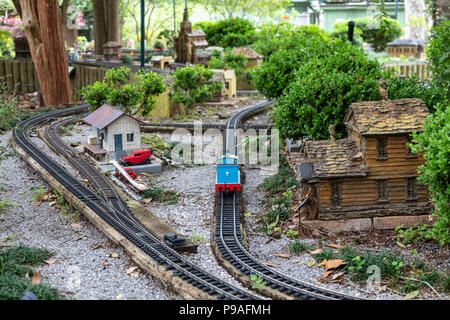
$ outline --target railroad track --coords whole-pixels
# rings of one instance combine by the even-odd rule
[[[240,222],[239,192],[219,192],[217,200],[216,215],[215,240],[220,253],[239,271],[249,277],[254,275],[266,282],[265,286],[278,291],[285,295],[300,299],[340,300],[341,299],[357,299],[354,297],[319,287],[313,284],[290,277],[267,266],[259,261],[248,252],[243,243],[243,238],[241,233]],[[226,140],[224,144],[224,154],[228,153],[237,155],[238,135],[237,130],[241,121],[253,113],[258,112],[272,104],[270,101],[255,106],[238,113],[231,118],[227,123]]]
[[[15,144],[31,157],[56,180],[108,224],[133,244],[149,256],[160,266],[164,267],[166,271],[172,272],[172,276],[179,278],[212,297],[220,300],[225,299],[258,299],[257,296],[235,287],[212,275],[187,260],[181,255],[168,246],[143,225],[133,214],[125,203],[121,199],[117,200],[113,190],[108,190],[103,180],[96,181],[101,175],[88,167],[90,163],[85,163],[75,152],[64,144],[57,134],[58,125],[54,125],[47,133],[50,143],[80,171],[95,186],[100,186],[102,196],[86,186],[34,145],[29,137],[29,130],[41,125],[51,119],[85,111],[88,106],[79,106],[37,116],[24,121],[15,127],[13,131],[13,137]],[[115,189],[107,182],[110,188]],[[60,125],[67,122],[63,121]]]

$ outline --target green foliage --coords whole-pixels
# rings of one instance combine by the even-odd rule
[[[213,72],[200,65],[177,69],[174,73],[174,81],[172,84],[172,100],[175,102],[183,103],[187,113],[192,108],[195,103],[202,103],[213,96],[214,93],[221,89],[222,84],[214,82],[210,82],[214,74]]]
[[[3,59],[8,59],[12,57],[13,56],[14,44],[11,33],[9,31],[5,30],[0,30],[0,60]]]
[[[153,187],[152,189],[147,191],[143,193],[143,198],[148,199],[152,199],[155,201],[161,202],[162,203],[166,203],[170,205],[173,205],[178,203],[179,194],[177,192],[170,190],[164,190],[163,188],[157,187]]]
[[[295,254],[299,254],[303,252],[308,252],[314,249],[313,248],[309,243],[300,241],[300,240],[297,239],[292,242],[291,243],[289,249],[290,252]]]
[[[345,41],[349,41],[348,34],[348,25],[349,21],[339,21],[334,24],[332,33],[330,34],[334,37],[340,38],[341,39]],[[363,33],[361,29],[355,26],[354,30],[353,39],[353,44],[355,45],[362,46],[363,44],[362,33]]]
[[[5,249],[0,251],[0,300],[17,300],[21,298],[24,292],[31,291],[36,294],[40,300],[50,300],[61,299],[61,297],[57,291],[57,290],[46,285],[41,284],[33,285],[30,280],[33,275],[33,271],[30,265],[38,265],[43,263],[47,259],[51,257],[51,253],[45,249],[37,249],[26,247],[22,245],[16,247]],[[25,278],[27,274],[29,278]]]
[[[132,65],[134,61],[132,57],[129,55],[122,55],[122,62],[123,62],[128,65]]]
[[[385,50],[388,43],[400,37],[402,33],[402,29],[400,23],[396,20],[384,15],[381,15],[375,18],[361,18],[355,20],[355,27],[362,31],[361,37],[365,42],[369,43],[376,52],[380,52]]]
[[[283,87],[278,88],[285,94],[276,99],[276,106],[273,114],[275,126],[280,130],[281,136],[288,138],[299,139],[306,136],[312,138],[321,139],[329,137],[328,128],[330,124],[335,125],[337,138],[343,137],[346,131],[343,121],[350,104],[357,101],[370,101],[380,99],[378,88],[378,80],[383,74],[377,61],[368,59],[363,50],[340,40],[334,40],[325,45],[323,41],[316,44],[316,46],[306,51],[309,57],[294,67],[295,63],[291,59],[299,54],[293,50],[275,53],[271,57],[269,64],[271,69],[268,76],[268,86],[276,87],[271,80],[280,76],[273,73],[277,64],[281,65],[281,75],[285,75],[282,83]],[[279,64],[271,59],[279,59]],[[323,48],[318,52],[314,51],[319,48]],[[262,83],[260,78],[257,84]],[[288,63],[288,68],[284,67]]]
[[[450,21],[446,21],[440,25],[432,28],[431,35],[426,51],[428,60],[431,62],[431,69],[434,83],[438,88],[442,90],[447,99],[450,100]]]
[[[250,21],[240,18],[235,18],[233,19],[228,19],[215,22],[200,22],[195,24],[192,28],[200,28],[205,32],[207,41],[210,46],[219,46],[229,48],[240,46],[244,46],[252,43],[255,32],[255,27]]]
[[[252,289],[256,289],[261,293],[262,288],[268,283],[261,277],[255,274],[251,274],[250,277],[251,282],[253,283],[252,285]]]
[[[425,103],[429,110],[433,113],[437,104],[446,100],[445,92],[435,84],[435,80],[427,82],[420,81],[416,76],[408,77],[404,79],[400,78],[396,76],[387,77],[388,87],[388,94],[390,99],[421,98]]]
[[[190,237],[190,239],[192,242],[201,244],[202,243],[206,243],[209,241],[206,238],[200,235],[195,231],[193,231]]]
[[[134,81],[130,84],[131,69],[127,67],[108,70],[102,82],[96,82],[91,86],[83,87],[82,94],[88,103],[95,107],[99,107],[107,103],[112,105],[121,107],[126,112],[132,114],[140,113],[144,116],[148,115],[155,106],[155,96],[164,92],[166,88],[161,79],[156,73],[140,71],[134,74]]]
[[[435,106],[436,112],[428,116],[422,133],[413,133],[413,144],[411,146],[412,152],[423,152],[427,163],[419,167],[419,180],[427,185],[428,189],[432,196],[432,200],[436,207],[437,220],[430,231],[432,238],[438,241],[442,245],[446,244],[450,242],[450,163],[450,138],[449,134],[450,130],[450,104],[446,103]]]
[[[223,69],[225,68],[234,70],[238,78],[242,76],[245,72],[245,68],[248,61],[243,54],[237,55],[232,54],[231,50],[226,50],[222,56],[216,57],[213,56],[209,63],[209,69]]]
[[[431,236],[430,228],[427,224],[421,225],[418,223],[413,226],[405,229],[403,224],[399,226],[394,230],[398,233],[396,236],[397,241],[400,241],[405,244],[414,243],[419,241],[423,241],[430,240]]]
[[[17,122],[16,118],[20,113],[17,107],[18,105],[17,97],[14,90],[8,86],[4,78],[0,78],[0,132],[2,131],[11,129]]]

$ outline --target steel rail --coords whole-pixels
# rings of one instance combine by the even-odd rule
[[[72,176],[61,166],[36,147],[28,137],[28,132],[32,127],[37,125],[51,117],[60,116],[83,110],[79,107],[62,110],[39,116],[26,120],[18,125],[13,132],[13,140],[40,165],[60,183],[97,214],[107,223],[161,265],[166,265],[166,270],[173,270],[173,275],[178,277],[205,292],[220,299],[256,299],[259,298],[223,281],[192,264],[156,237],[128,210],[124,210],[123,202],[116,203],[113,208],[101,197]]]
[[[295,298],[312,299],[338,300],[343,299],[349,300],[358,298],[335,291],[317,286],[308,282],[290,277],[265,265],[249,253],[247,249],[244,247],[240,227],[239,192],[219,192],[218,196],[216,212],[216,222],[215,235],[217,246],[224,257],[236,268],[248,276],[255,275],[259,277],[270,287]],[[238,137],[238,128],[241,121],[252,113],[261,111],[273,103],[269,101],[242,111],[236,114],[228,121],[227,126],[226,141],[224,144],[224,153],[229,153],[237,155]]]

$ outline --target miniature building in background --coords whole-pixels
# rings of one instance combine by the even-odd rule
[[[117,61],[122,59],[122,47],[120,43],[116,42],[108,42],[103,45],[103,51],[104,57],[106,61]]]
[[[89,142],[96,142],[96,145],[89,144],[84,144],[85,148],[89,152],[94,153],[99,149],[107,152],[132,151],[141,148],[141,142],[140,121],[118,109],[108,105],[104,105],[86,117],[84,121],[92,126],[93,134]]]
[[[265,57],[249,47],[234,47],[232,53],[234,55],[244,55],[245,57],[248,61],[246,65],[246,69],[250,69],[254,67],[260,66],[263,62]]]
[[[412,153],[408,145],[412,131],[422,131],[425,118],[428,114],[428,110],[423,101],[418,98],[386,101],[360,102],[351,105],[345,119],[349,132],[348,138],[339,140],[325,141],[304,141],[298,152],[290,152],[290,163],[301,183],[304,197],[308,194],[314,206],[308,209],[314,211],[312,219],[328,220],[403,215],[415,215],[430,214],[432,207],[430,203],[426,186],[417,181],[417,167],[425,162],[422,155]]]
[[[152,66],[152,67],[156,69],[165,70],[170,69],[170,66],[173,64],[172,57],[168,56],[154,56],[151,58]]]
[[[237,81],[235,71],[228,69],[227,70],[221,69],[209,69],[214,72],[214,77],[209,81],[213,82],[217,82],[222,84],[222,89],[218,92],[213,95],[213,101],[223,101],[226,99],[232,99],[236,97],[236,85]]]
[[[208,46],[205,33],[200,29],[192,29],[192,25],[188,18],[188,12],[186,7],[184,12],[184,16],[180,31],[178,36],[174,36],[175,60],[176,63],[189,63],[194,64],[198,62],[197,50],[202,49],[206,49]]]
[[[425,43],[423,42],[410,39],[397,39],[387,44],[387,51],[389,56],[400,57],[400,56],[421,58],[424,51]]]

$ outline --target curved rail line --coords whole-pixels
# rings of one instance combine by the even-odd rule
[[[132,243],[162,266],[174,276],[178,277],[213,297],[219,299],[258,299],[258,297],[231,285],[193,264],[164,243],[142,224],[133,214],[122,200],[117,200],[113,190],[107,190],[103,182],[97,182],[101,187],[104,198],[86,186],[33,144],[28,134],[31,129],[52,118],[70,115],[77,112],[85,111],[88,106],[79,106],[72,108],[53,112],[37,116],[21,122],[13,131],[13,138],[16,144],[21,148],[62,185],[85,204],[107,223]],[[80,170],[81,174],[85,174],[89,180],[96,179],[99,173],[87,168],[90,163],[84,163],[79,156],[64,144],[57,134],[56,124],[48,133],[55,148]]]
[[[220,252],[234,267],[248,276],[255,275],[266,281],[266,285],[287,295],[300,299],[340,300],[341,299],[357,299],[357,298],[334,291],[322,288],[310,283],[300,280],[292,278],[265,265],[250,254],[244,246],[240,226],[239,192],[219,192],[217,201],[216,214],[215,239]],[[260,111],[274,103],[269,101],[237,113],[228,121],[227,126],[226,141],[224,144],[224,154],[229,153],[237,155],[238,135],[238,128],[242,120],[251,114]]]

